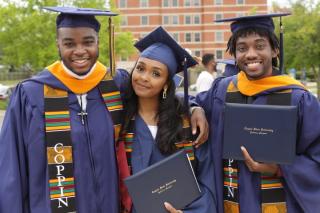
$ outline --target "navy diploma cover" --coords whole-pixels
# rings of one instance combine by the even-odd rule
[[[164,202],[166,201],[172,204],[177,209],[182,209],[200,196],[201,192],[195,176],[190,162],[184,150],[181,150],[141,171],[125,179],[125,184],[127,185],[129,193],[132,198],[134,206],[138,213],[168,213],[164,206]]]
[[[297,110],[296,106],[261,105],[226,103],[224,114],[224,133],[223,154],[223,158],[227,159],[244,160],[240,147],[244,146],[254,160],[260,162],[284,164],[288,164],[292,163],[295,156],[295,152],[297,128]]]

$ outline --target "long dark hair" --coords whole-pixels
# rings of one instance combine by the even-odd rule
[[[182,127],[183,104],[182,100],[175,96],[175,92],[176,88],[174,82],[169,75],[167,82],[168,86],[166,99],[162,99],[162,95],[159,95],[159,107],[157,115],[157,126],[158,128],[156,138],[156,142],[157,146],[162,154],[170,154],[174,153],[177,149],[175,143],[183,140]],[[129,125],[130,120],[138,113],[138,98],[133,89],[132,84],[132,76],[135,66],[131,72],[124,100],[125,116],[123,127],[123,131],[126,131]]]
[[[227,45],[227,50],[225,51],[229,52],[229,54],[235,57],[236,55],[236,43],[239,37],[245,37],[249,35],[256,34],[262,37],[264,37],[268,39],[271,46],[272,50],[276,51],[278,50],[279,52],[279,40],[275,34],[276,33],[272,32],[269,30],[259,27],[250,27],[242,29],[241,29],[233,34],[230,38]],[[279,56],[272,58],[272,65],[273,67],[277,67],[278,65]]]

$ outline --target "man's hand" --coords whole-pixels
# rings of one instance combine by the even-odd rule
[[[165,207],[169,213],[182,213],[184,212],[180,210],[176,210],[170,203],[166,202],[164,203]]]
[[[248,152],[245,147],[241,146],[241,148],[243,155],[245,159],[245,163],[250,171],[252,172],[256,172],[265,173],[275,174],[278,172],[279,168],[280,167],[276,164],[264,163],[260,163],[253,160]]]
[[[194,142],[193,141],[193,145],[197,148],[202,144],[207,141],[209,133],[209,128],[208,123],[206,119],[204,110],[200,107],[195,107],[195,108],[192,112],[191,119],[191,123],[192,133],[194,136],[197,132],[197,127],[199,128],[200,132],[198,136]]]

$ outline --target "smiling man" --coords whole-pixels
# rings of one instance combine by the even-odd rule
[[[99,49],[99,35],[100,24],[96,19],[94,15],[112,16],[117,14],[106,11],[91,9],[53,7],[47,9],[60,12],[56,20],[57,46],[59,51],[60,59],[46,68],[36,76],[19,84],[11,98],[10,104],[7,110],[0,138],[0,172],[2,177],[0,183],[0,213],[7,213],[11,212],[20,213],[90,212],[99,213],[106,212],[119,213],[118,170],[115,149],[115,140],[119,131],[121,121],[119,115],[122,111],[120,92],[124,73],[118,71],[114,80],[105,66],[98,61]]]
[[[231,22],[231,28],[232,34],[228,42],[227,51],[233,56],[240,71],[237,75],[216,80],[209,91],[198,95],[196,99],[206,112],[211,125],[210,138],[214,158],[215,184],[219,213],[226,212],[256,213],[265,212],[313,212],[320,207],[320,181],[319,177],[320,173],[320,106],[318,100],[297,81],[287,76],[280,74],[282,70],[277,67],[278,57],[282,53],[281,44],[274,33],[274,24],[272,18],[289,14],[270,14],[241,17],[221,20]],[[222,155],[224,124],[224,107],[227,102],[232,103],[269,105],[292,105],[298,108],[298,117],[296,151],[296,156],[292,165],[282,165],[258,162],[254,161],[244,147],[240,147],[244,156],[244,162],[232,159],[222,159]],[[233,121],[237,122],[236,116]]]
[[[128,172],[128,167],[123,143],[116,144],[122,123],[123,109],[121,98],[127,85],[128,73],[124,70],[118,70],[114,76],[103,64],[98,61],[99,51],[99,36],[100,24],[94,16],[115,16],[113,12],[87,8],[46,7],[49,11],[59,12],[56,21],[56,40],[60,58],[37,75],[18,84],[11,98],[2,127],[0,137],[0,213],[63,213],[72,212],[95,213],[110,213],[129,212],[131,203],[124,188],[120,187],[121,197],[121,205],[119,191],[119,177]],[[197,139],[198,145],[207,140],[206,122],[204,114],[201,109],[194,109],[193,113],[192,126],[195,130],[199,127],[200,133]],[[117,158],[120,162],[117,166]]]
[[[71,28],[59,28],[58,31],[57,42],[60,56],[65,66],[79,75],[83,75],[87,73],[93,66],[96,62],[98,57],[98,37],[97,33],[94,29],[90,28],[82,27],[73,29]]]

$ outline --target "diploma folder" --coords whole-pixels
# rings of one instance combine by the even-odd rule
[[[261,105],[247,104],[242,104],[226,103],[224,114],[224,126],[223,159],[245,160],[244,159],[240,146],[244,146],[255,161],[268,163],[291,164],[295,156],[297,119],[297,110],[296,106]]]
[[[164,203],[166,201],[173,205],[177,209],[182,209],[200,196],[201,192],[190,162],[184,150],[181,150],[139,172],[125,179],[125,183],[127,187],[137,213],[169,213],[165,208]]]

